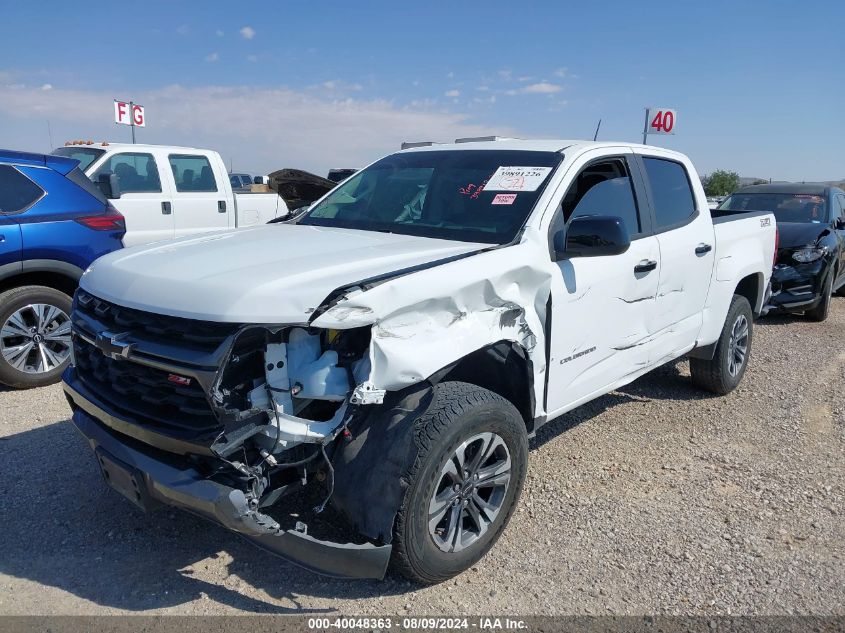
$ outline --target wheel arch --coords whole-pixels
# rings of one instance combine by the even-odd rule
[[[465,382],[488,390],[499,395],[509,401],[518,410],[526,425],[526,429],[529,434],[535,431],[535,414],[534,377],[533,364],[526,349],[513,341],[502,340],[484,347],[468,354],[440,370],[427,380],[432,384],[448,381]]]
[[[78,267],[66,262],[51,260],[30,260],[22,262],[22,267],[0,278],[0,293],[15,288],[30,285],[46,286],[72,296],[84,271]]]
[[[762,310],[765,290],[764,286],[765,282],[763,274],[758,272],[750,274],[742,278],[738,283],[733,294],[742,296],[746,298],[751,306],[754,316],[759,316]]]

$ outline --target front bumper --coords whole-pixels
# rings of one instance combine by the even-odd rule
[[[772,293],[767,306],[767,311],[773,311],[788,312],[810,310],[817,306],[820,300],[826,271],[826,263],[823,259],[813,263],[792,265],[779,264],[774,267],[771,281]]]
[[[73,409],[73,422],[95,451],[105,481],[145,511],[161,504],[180,508],[210,520],[238,533],[257,546],[311,571],[333,577],[380,579],[384,577],[391,554],[391,545],[340,543],[319,540],[307,535],[306,530],[285,530],[274,524],[261,523],[256,517],[270,518],[250,510],[242,491],[205,478],[176,455],[150,449],[141,442],[124,436],[113,429],[118,418],[109,413],[100,405],[86,398],[76,387],[72,368],[65,375],[64,389]]]

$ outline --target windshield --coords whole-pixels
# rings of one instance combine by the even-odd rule
[[[815,194],[799,194],[758,192],[760,193],[736,193],[731,195],[719,206],[719,210],[734,211],[770,211],[774,214],[777,221],[787,223],[827,223],[827,206],[824,196]]]
[[[507,150],[445,150],[402,153],[389,156],[349,178],[301,217],[300,224],[368,230],[453,240],[501,244],[513,240],[523,225],[553,172],[564,156],[555,152]]]
[[[79,167],[82,171],[86,171],[89,166],[100,156],[105,153],[105,150],[91,148],[75,147],[62,147],[55,149],[51,154],[61,156],[79,160]]]

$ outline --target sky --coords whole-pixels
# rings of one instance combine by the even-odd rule
[[[601,118],[600,140],[641,142],[645,106],[677,109],[675,135],[649,137],[649,143],[688,153],[703,174],[722,168],[750,177],[795,180],[845,180],[845,2],[805,0],[801,2],[686,1],[590,2],[547,1],[307,2],[130,1],[119,3],[25,2],[0,0],[0,147],[44,152],[71,139],[130,141],[130,128],[114,124],[113,99],[132,100],[146,107],[147,127],[136,130],[138,142],[216,148],[235,171],[263,174],[288,166],[324,174],[330,168],[360,167],[398,149],[402,141],[451,141],[458,137],[496,134],[526,138],[592,138]]]

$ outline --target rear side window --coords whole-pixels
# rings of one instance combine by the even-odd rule
[[[208,158],[200,155],[170,155],[169,160],[178,192],[218,192],[217,184]]]
[[[24,212],[44,195],[44,191],[26,176],[10,165],[0,165],[0,214],[12,214]]]
[[[695,214],[695,204],[693,195],[686,170],[680,163],[668,160],[644,157],[643,161],[652,196],[657,231],[666,230],[683,224]]]
[[[97,170],[91,177],[94,182],[98,181],[100,175],[114,173],[118,178],[121,193],[156,193],[161,192],[161,184],[158,169],[154,158],[151,154],[128,152],[113,155],[101,166]]]
[[[837,213],[833,216],[836,217],[845,218],[845,194],[838,194],[836,198],[837,204]]]

